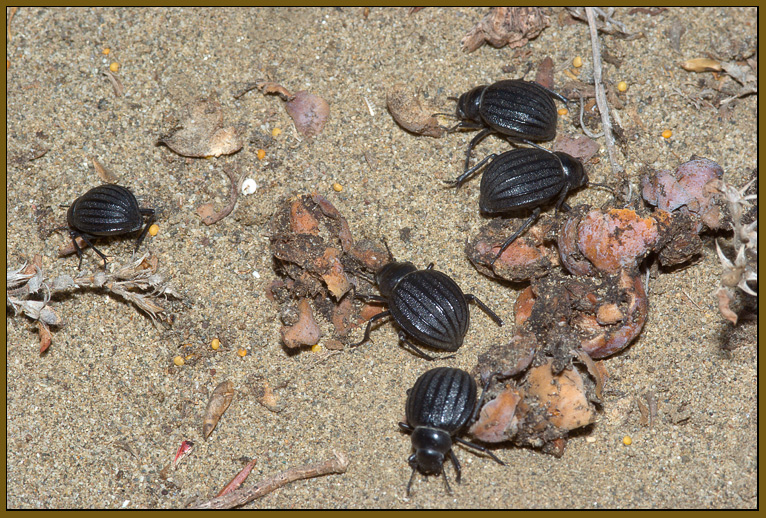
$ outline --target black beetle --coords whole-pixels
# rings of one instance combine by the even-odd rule
[[[393,261],[386,264],[376,273],[375,277],[381,296],[359,296],[357,297],[388,304],[389,309],[372,317],[368,322],[363,339],[351,347],[360,345],[369,339],[372,322],[391,315],[401,329],[399,336],[400,341],[422,357],[431,360],[435,358],[420,350],[417,346],[408,340],[409,337],[434,348],[449,351],[456,351],[462,344],[470,323],[470,315],[467,303],[472,300],[498,324],[502,326],[502,320],[487,306],[472,294],[464,294],[458,285],[446,274],[433,269],[433,262],[424,270],[419,270],[412,262],[397,262]]]
[[[552,96],[568,103],[569,99],[536,83],[522,80],[502,80],[490,85],[480,85],[463,94],[457,100],[456,115],[461,121],[449,131],[460,129],[482,129],[470,142],[467,152],[464,170],[468,169],[471,151],[483,138],[492,133],[499,133],[507,139],[525,143],[537,147],[532,141],[549,141],[555,137],[558,114]]]
[[[491,215],[529,208],[533,209],[533,213],[517,231],[504,242],[494,259],[493,264],[503,252],[540,214],[540,207],[554,200],[556,209],[570,209],[564,200],[569,192],[587,184],[588,178],[581,162],[568,154],[561,152],[552,152],[535,148],[519,148],[499,154],[490,154],[455,180],[447,183],[457,188],[488,161],[492,160],[483,173],[480,188],[480,211]]]
[[[457,437],[460,431],[475,418],[481,404],[476,402],[477,387],[475,382],[468,372],[457,368],[439,367],[430,370],[421,375],[408,393],[406,404],[406,423],[399,422],[399,426],[404,430],[411,433],[412,444],[415,452],[407,459],[413,470],[407,488],[408,497],[416,468],[425,474],[442,474],[449,492],[449,485],[443,466],[445,455],[449,454],[456,471],[456,481],[460,484],[461,474],[461,467],[452,449],[453,440],[485,453],[501,465],[506,465],[491,452],[485,448]]]
[[[75,238],[80,237],[104,260],[104,269],[108,260],[103,253],[94,247],[90,240],[97,237],[114,236],[131,233],[139,230],[143,224],[143,216],[149,216],[147,223],[137,239],[135,250],[137,251],[149,228],[155,220],[155,210],[148,208],[140,208],[136,199],[132,192],[124,187],[112,184],[104,184],[88,191],[73,202],[67,211],[67,224],[75,249],[80,261],[77,269],[81,268],[82,258],[82,252]]]

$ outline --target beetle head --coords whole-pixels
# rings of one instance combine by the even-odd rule
[[[377,272],[375,278],[381,295],[386,298],[390,297],[395,287],[404,276],[412,272],[417,271],[417,267],[412,262],[398,262],[394,261],[386,264]]]
[[[465,120],[469,120],[474,122],[481,123],[482,121],[479,113],[479,109],[483,93],[487,86],[488,85],[480,85],[465,93],[460,96],[457,101],[456,112],[458,119]]]
[[[409,459],[410,467],[416,468],[426,474],[441,474],[445,454],[452,448],[452,442],[450,436],[446,431],[434,428],[424,427],[417,427],[412,435],[412,444],[416,451]]]
[[[560,160],[566,180],[572,190],[573,189],[586,185],[588,182],[588,178],[583,165],[579,160],[563,152],[556,152],[555,154]]]

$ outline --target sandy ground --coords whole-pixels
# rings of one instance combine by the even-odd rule
[[[386,110],[385,91],[393,82],[409,82],[449,111],[455,106],[447,97],[502,78],[518,78],[548,55],[554,60],[557,85],[567,81],[563,71],[578,54],[585,63],[581,77],[592,77],[590,38],[585,23],[568,24],[551,8],[551,26],[521,50],[485,46],[470,55],[460,51],[460,37],[486,14],[484,9],[371,9],[366,19],[362,8],[292,9],[20,9],[12,19],[7,54],[7,268],[16,268],[39,252],[47,275],[76,274],[77,258],[56,256],[67,234],[45,232],[65,221],[65,205],[100,182],[89,157],[95,157],[134,190],[143,205],[158,208],[160,233],[145,243],[186,301],[164,303],[176,319],[172,327],[155,324],[131,305],[97,291],[83,290],[51,302],[67,325],[54,331],[52,349],[40,358],[36,325],[7,309],[7,506],[11,508],[173,508],[213,496],[254,456],[257,460],[250,484],[292,466],[329,459],[334,449],[348,453],[347,473],[293,483],[247,506],[257,508],[749,508],[757,507],[757,347],[755,322],[745,323],[731,339],[713,296],[721,270],[710,235],[698,261],[650,280],[650,317],[638,341],[605,363],[610,374],[598,422],[570,440],[561,459],[526,448],[495,447],[507,468],[457,446],[465,481],[449,496],[438,478],[417,476],[410,499],[405,497],[411,440],[396,427],[404,413],[405,391],[430,364],[398,347],[394,325],[378,327],[370,344],[330,356],[305,351],[289,355],[279,342],[279,307],[264,294],[275,275],[268,247],[268,220],[285,196],[315,191],[327,197],[347,219],[355,239],[386,237],[395,255],[423,267],[432,261],[512,323],[516,289],[481,276],[464,256],[464,242],[487,221],[477,213],[478,180],[457,192],[443,189],[441,181],[458,175],[470,134],[452,134],[440,139],[412,135],[398,127]],[[757,166],[757,95],[736,100],[724,112],[689,100],[713,75],[685,72],[678,62],[757,42],[756,9],[670,9],[655,16],[622,8],[614,17],[646,37],[627,41],[604,35],[601,41],[622,65],[604,64],[606,80],[628,82],[621,119],[634,138],[619,157],[634,184],[642,167],[673,169],[695,153],[719,162],[734,185],[745,185]],[[227,124],[237,125],[247,139],[240,153],[215,159],[186,159],[156,143],[171,115],[191,100],[217,92]],[[299,138],[279,98],[252,91],[237,100],[232,95],[243,83],[264,77],[323,96],[331,106],[330,122],[317,138]],[[439,363],[472,370],[479,354],[509,338],[513,326],[499,328],[474,307],[471,328],[456,358]],[[259,184],[253,196],[241,197],[233,213],[215,225],[203,226],[195,209],[205,201],[224,206],[229,184],[222,168],[229,163]],[[230,378],[238,390],[233,402],[207,443],[201,437],[202,413],[215,385]],[[277,387],[283,410],[277,414],[259,404],[250,387],[258,375]],[[166,481],[160,473],[185,438],[197,444],[195,450]],[[641,424],[635,400],[655,394],[659,412],[652,428]],[[133,240],[100,242],[115,265],[129,261]],[[609,193],[588,188],[569,198],[569,204],[603,204]],[[609,181],[610,171],[602,140],[601,161],[588,167],[593,181]],[[103,72],[115,61],[126,92],[118,98]],[[491,136],[477,147],[476,156],[508,149],[508,143]],[[678,53],[671,47],[668,29],[685,26]],[[559,121],[559,132],[578,133],[569,114]],[[87,251],[83,271],[99,269],[96,255]],[[178,354],[199,356],[178,369],[172,362]],[[225,343],[216,353],[208,345],[216,335]],[[670,141],[659,136],[665,128],[674,131]]]

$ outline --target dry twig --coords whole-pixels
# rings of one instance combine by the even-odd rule
[[[239,489],[195,506],[194,509],[228,509],[238,507],[263,496],[293,481],[333,474],[345,473],[348,465],[347,453],[334,451],[334,457],[324,462],[301,466],[286,470],[255,485]]]
[[[594,11],[593,7],[586,7],[585,9],[590,31],[593,54],[593,62],[594,80],[597,104],[601,115],[602,123],[609,159],[613,174],[621,177],[625,170],[616,162],[615,155],[615,142],[610,119],[606,97],[602,81],[602,76],[601,53]]]

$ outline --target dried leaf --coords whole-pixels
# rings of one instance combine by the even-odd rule
[[[329,105],[323,98],[305,91],[299,91],[290,99],[286,103],[285,108],[287,112],[293,120],[295,126],[298,132],[307,137],[315,136],[321,132],[329,117],[330,109]]]
[[[167,135],[160,138],[158,142],[164,144],[177,153],[183,156],[194,157],[216,157],[234,153],[243,147],[243,141],[234,127],[223,128],[223,112],[220,104],[212,95],[210,99],[199,99],[185,106],[175,128]]]
[[[537,7],[494,7],[491,12],[463,37],[461,47],[464,52],[472,52],[482,46],[485,41],[497,48],[507,45],[511,48],[524,46],[529,40],[538,36],[542,30],[550,25],[550,18]]]
[[[722,287],[715,292],[718,299],[719,310],[724,317],[735,325],[737,324],[738,318],[737,314],[731,310],[730,305],[733,299],[732,292],[726,288]]]
[[[283,343],[289,348],[294,348],[307,345],[312,346],[319,342],[321,335],[321,331],[314,318],[312,309],[308,299],[301,299],[298,303],[298,308],[300,313],[298,322],[292,326],[283,326],[280,330]]]
[[[547,56],[539,64],[537,73],[535,78],[535,82],[547,88],[552,90],[554,86],[554,64],[551,57]]]
[[[95,170],[101,180],[107,183],[119,183],[119,177],[113,173],[100,163],[95,157],[91,157],[92,162]]]
[[[216,495],[216,498],[220,497],[237,489],[247,478],[250,473],[254,467],[256,463],[256,459],[252,459],[221,491]]]
[[[219,384],[215,389],[207,405],[206,410],[204,415],[202,433],[206,441],[218,423],[219,420],[228,408],[234,396],[234,386],[233,382],[227,380]]]
[[[405,129],[416,134],[439,138],[445,133],[446,129],[440,125],[438,121],[433,115],[438,109],[425,100],[416,90],[402,83],[397,83],[391,87],[387,93],[387,107],[397,123]]]
[[[696,58],[685,61],[681,63],[681,67],[688,71],[699,72],[711,71],[720,72],[722,71],[721,63],[719,61],[707,58]]]
[[[112,85],[115,96],[120,97],[124,92],[124,87],[118,76],[117,76],[109,70],[105,70],[104,73],[110,81]]]
[[[293,96],[286,88],[275,82],[268,81],[264,82],[259,82],[255,85],[265,94],[270,94],[274,93],[277,94],[285,100],[287,100]]]
[[[39,354],[42,355],[50,346],[52,342],[52,336],[50,330],[46,324],[41,321],[37,321],[40,338],[40,345]]]

